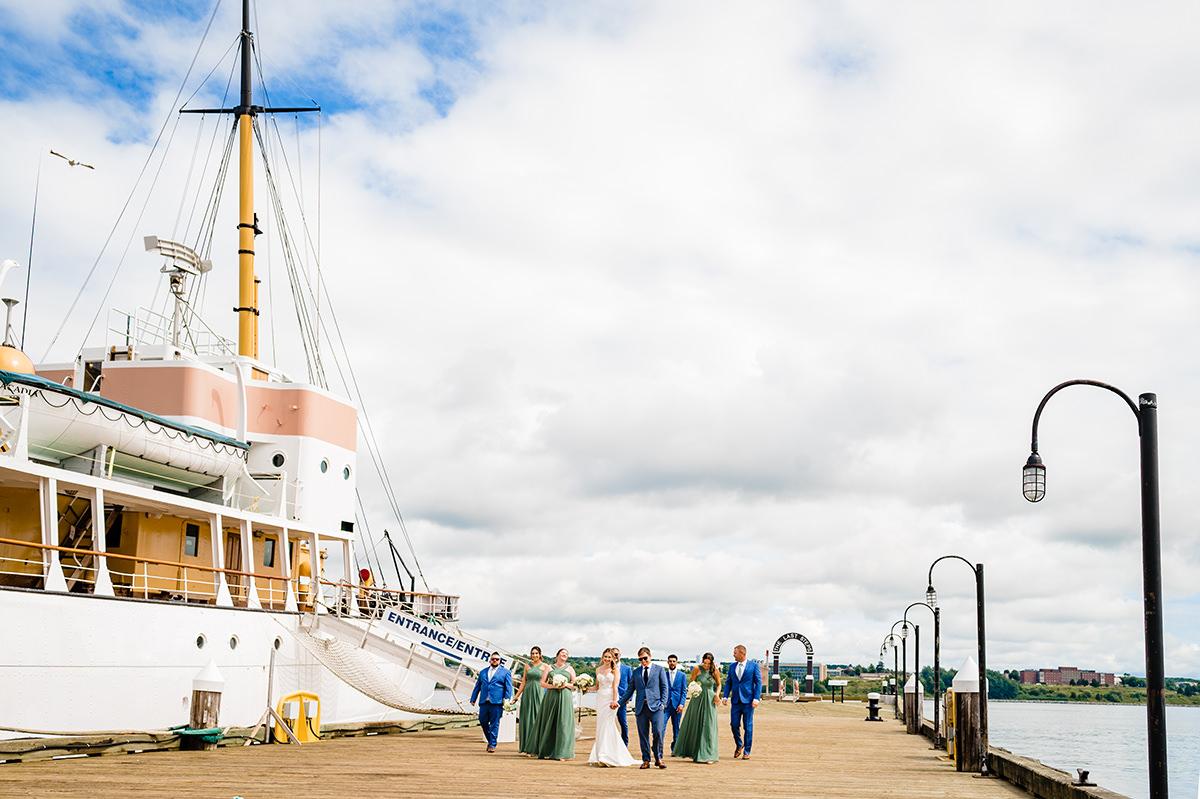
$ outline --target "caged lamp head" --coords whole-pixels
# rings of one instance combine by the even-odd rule
[[[1046,482],[1045,467],[1039,454],[1032,451],[1022,471],[1022,478],[1023,496],[1030,502],[1037,503],[1045,497]]]
[[[937,608],[937,594],[931,583],[927,588],[926,597],[926,601],[931,608]]]
[[[901,625],[899,636],[903,640],[907,639],[908,635],[909,628],[906,622]]]

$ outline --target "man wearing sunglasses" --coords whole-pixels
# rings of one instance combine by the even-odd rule
[[[661,769],[667,768],[663,761],[663,740],[665,728],[664,712],[670,693],[666,670],[661,666],[652,664],[650,648],[642,647],[638,651],[639,665],[633,669],[630,683],[618,701],[621,705],[629,700],[630,696],[636,694],[635,714],[642,757],[642,770],[650,767],[651,752],[653,752],[655,766]]]
[[[513,685],[511,672],[501,664],[501,654],[494,652],[490,654],[489,664],[478,675],[470,700],[473,705],[479,700],[479,720],[487,742],[487,753],[493,753],[496,748],[500,722],[503,711],[503,703],[513,696]]]

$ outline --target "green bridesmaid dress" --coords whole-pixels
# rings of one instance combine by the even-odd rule
[[[576,741],[575,730],[575,718],[572,697],[573,692],[568,689],[547,689],[538,712],[534,745],[534,752],[541,759],[570,760],[574,758]],[[550,668],[550,680],[558,673],[570,680],[570,672],[565,668]]]
[[[718,758],[718,735],[717,712],[713,702],[717,687],[717,681],[707,672],[701,672],[695,681],[702,687],[702,693],[688,700],[674,749],[674,757],[688,757],[697,762],[716,762]]]
[[[541,675],[546,667],[545,662],[536,666],[531,666],[526,669],[524,676],[526,683],[521,695],[518,713],[519,752],[529,754],[536,754],[536,740],[537,722],[546,691],[540,684]]]

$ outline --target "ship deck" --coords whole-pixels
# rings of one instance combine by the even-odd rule
[[[542,797],[602,795],[636,796],[859,797],[930,798],[1012,797],[1029,795],[1004,780],[961,773],[922,736],[908,736],[887,710],[884,723],[865,724],[862,704],[781,704],[765,703],[757,713],[755,751],[752,761],[733,760],[726,708],[721,708],[720,762],[710,766],[669,759],[667,770],[599,769],[586,765],[591,739],[580,740],[574,762],[537,761],[517,754],[515,744],[502,744],[496,754],[486,754],[477,728],[329,740],[301,746],[225,747],[211,752],[162,752],[4,765],[0,767],[0,796],[70,797],[84,799],[184,796],[194,799],[215,799],[311,796],[334,797],[447,797],[527,794]],[[584,735],[594,733],[594,719],[584,718]]]

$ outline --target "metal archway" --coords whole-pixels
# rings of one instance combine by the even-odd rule
[[[807,656],[806,673],[806,694],[813,695],[814,691],[813,664],[813,648],[809,640],[803,634],[796,632],[789,632],[781,636],[775,643],[772,651],[773,659],[772,678],[779,673],[780,650],[785,642],[793,640],[798,640],[804,644]],[[783,679],[779,678],[781,687]]]

